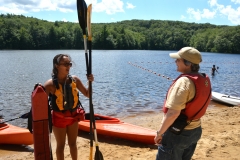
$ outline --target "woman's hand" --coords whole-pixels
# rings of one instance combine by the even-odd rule
[[[159,134],[157,131],[157,134],[154,139],[155,144],[159,146],[160,144],[161,146],[162,138],[162,134]]]
[[[87,75],[87,76],[88,81],[92,81],[90,82],[94,81],[94,77],[93,74],[89,74],[91,75]]]

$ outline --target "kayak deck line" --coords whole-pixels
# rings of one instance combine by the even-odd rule
[[[228,95],[229,96],[224,96],[226,95],[222,96],[223,97],[234,99],[240,100],[240,98]]]

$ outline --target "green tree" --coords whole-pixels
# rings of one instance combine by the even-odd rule
[[[50,29],[48,37],[49,43],[49,49],[54,49],[58,48],[58,35],[56,31],[54,26],[53,25]]]

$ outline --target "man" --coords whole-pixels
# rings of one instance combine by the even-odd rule
[[[218,67],[216,69],[215,65],[213,65],[212,70],[212,76],[216,75],[215,74],[215,70],[218,74],[218,69],[217,71]]]
[[[209,77],[206,74],[198,72],[200,68],[199,64],[202,60],[202,57],[200,53],[197,49],[190,47],[184,47],[176,53],[169,53],[170,57],[176,59],[177,71],[182,73],[173,83],[169,88],[163,108],[164,115],[156,136],[154,139],[155,142],[158,146],[158,153],[155,160],[190,160],[195,150],[197,143],[200,138],[202,133],[201,122],[200,118],[205,114],[206,110],[211,98],[211,86]]]

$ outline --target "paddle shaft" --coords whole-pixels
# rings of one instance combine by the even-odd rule
[[[92,101],[92,83],[93,82],[89,81],[89,99],[90,115],[90,138],[91,136],[90,140],[91,139],[90,143],[90,147],[93,148],[93,127],[94,113]],[[90,44],[88,40],[89,50],[89,60],[88,67],[87,72],[88,70],[88,75],[92,74],[92,62],[91,47],[91,42]],[[90,158],[92,155],[92,150],[91,152],[90,155],[91,153]]]
[[[78,17],[80,26],[83,32],[84,43],[85,55],[86,65],[87,75],[89,76],[91,73],[91,60],[88,59],[87,46],[86,32],[87,22],[86,17],[87,19],[87,8],[86,4],[84,0],[77,0]],[[93,144],[93,138],[92,123],[92,119],[94,118],[90,115],[90,155],[89,159],[92,160]],[[93,83],[89,82],[89,93],[90,91],[89,101],[90,113],[94,110],[91,109],[92,103],[92,84]],[[91,59],[91,56],[90,57]]]
[[[104,159],[101,157],[103,157],[99,149],[97,136],[96,125],[94,115],[94,110],[92,100],[92,82],[89,82],[89,91],[90,93],[89,98],[90,114],[90,132],[92,137],[93,135],[92,130],[94,130],[94,137],[96,145],[95,160],[100,160]],[[89,74],[92,74],[92,49],[91,51],[92,45],[91,40],[88,41],[89,47]],[[93,129],[92,127],[93,124]]]
[[[89,82],[89,88],[90,94],[89,98],[90,114],[90,127],[91,135],[92,133],[92,124],[93,126],[94,134],[96,148],[95,157],[94,159],[97,160],[103,160],[103,156],[99,149],[98,141],[97,137],[97,133],[95,121],[94,114],[94,109],[92,101],[92,82]],[[91,3],[88,7],[87,12],[87,21],[88,37],[89,55],[89,75],[92,74],[92,40],[91,23],[91,19],[92,5]]]
[[[5,121],[1,121],[0,124],[4,123],[15,120],[20,118],[22,117],[15,117],[17,118],[13,118]]]
[[[86,31],[87,23],[86,18],[87,8],[86,4],[84,0],[77,0],[77,5],[78,17],[80,28],[82,29],[84,42],[85,57],[86,63],[86,67],[87,73],[89,76],[89,68],[88,59],[87,46]],[[92,156],[93,142],[92,137],[90,140],[90,155],[89,159],[92,160]]]

